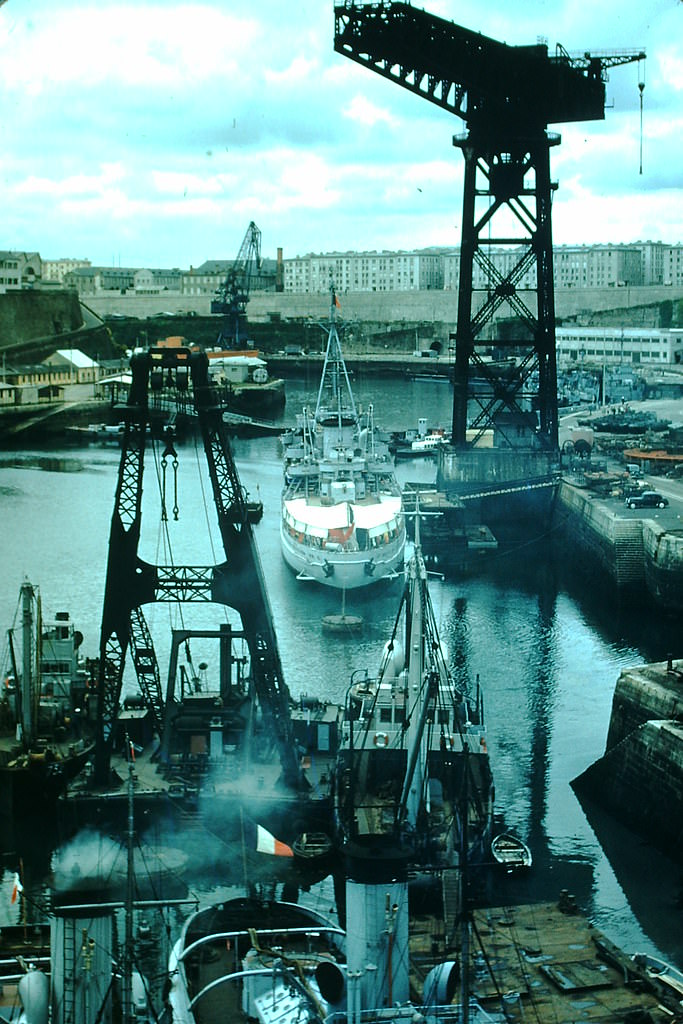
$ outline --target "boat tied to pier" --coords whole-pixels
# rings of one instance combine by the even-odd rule
[[[43,621],[39,589],[25,579],[20,589],[21,628],[19,645],[15,642],[14,629],[9,628],[3,672],[3,691],[0,697],[0,815],[13,819],[36,816],[53,809],[60,794],[84,766],[93,748],[94,740],[90,702],[95,665],[81,656],[82,633],[76,630],[68,612],[58,612],[52,621]]]
[[[284,483],[281,512],[281,546],[284,559],[301,580],[310,580],[343,590],[363,587],[387,577],[395,577],[403,566],[406,532],[402,514],[401,493],[387,445],[375,427],[372,404],[363,414],[357,409],[342,352],[336,313],[336,298],[332,286],[327,344],[315,412],[305,409],[297,419],[297,427],[284,437]]]
[[[406,568],[406,578],[397,616],[376,676],[355,677],[348,692],[336,768],[335,815],[341,844],[409,836],[417,868],[438,870],[458,864],[463,855],[472,863],[482,863],[488,853],[493,812],[494,787],[485,730],[483,696],[478,676],[473,691],[457,684],[448,666],[446,652],[439,636],[416,522],[415,550]]]

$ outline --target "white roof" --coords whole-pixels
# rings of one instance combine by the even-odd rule
[[[352,505],[353,519],[357,527],[369,529],[387,524],[398,515],[401,509],[401,497],[390,496],[376,504],[366,505]]]
[[[266,360],[255,356],[236,355],[234,356],[224,356],[216,358],[210,360],[209,366],[210,370],[227,365],[247,366],[251,367],[260,366],[267,366]]]
[[[327,506],[309,504],[305,498],[293,498],[285,501],[285,507],[290,516],[302,524],[328,529],[340,529],[349,525],[349,506],[347,502],[342,502]]]
[[[72,363],[75,366],[79,368],[89,368],[94,367],[98,364],[84,353],[77,349],[69,349],[67,350],[57,350],[56,354]]]
[[[132,373],[123,372],[122,373],[100,378],[98,384],[120,383],[130,385],[132,382]]]
[[[399,515],[401,507],[401,498],[393,496],[379,502],[368,505],[361,505],[344,502],[324,506],[309,504],[304,497],[285,500],[285,508],[291,517],[301,523],[319,528],[334,529],[345,528],[352,520],[357,528],[369,529],[387,525]]]

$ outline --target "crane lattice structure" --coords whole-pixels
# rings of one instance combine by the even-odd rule
[[[239,350],[245,348],[248,341],[246,311],[251,285],[261,269],[261,232],[252,220],[249,225],[238,254],[221,285],[216,291],[216,297],[211,304],[211,313],[223,314],[223,321],[218,339],[218,345],[223,348]]]
[[[643,59],[646,54],[636,51],[571,55],[559,46],[551,57],[545,44],[510,46],[398,1],[364,4],[349,1],[335,6],[335,50],[465,120],[468,131],[452,140],[464,155],[465,167],[454,378],[453,443],[464,447],[467,436],[467,404],[474,375],[486,383],[478,395],[480,410],[470,425],[475,431],[471,445],[494,423],[494,415],[504,408],[523,416],[520,400],[528,396],[531,375],[538,377],[539,445],[555,449],[558,441],[554,290],[551,221],[551,197],[556,185],[551,182],[549,150],[560,142],[560,136],[547,130],[551,124],[604,118],[606,69]],[[486,329],[505,302],[513,315],[515,329],[497,342],[516,351],[514,363],[501,375],[480,352],[491,345]],[[487,252],[493,246],[510,248],[504,271],[494,264]],[[475,302],[475,265],[481,269],[487,284]],[[535,276],[535,290],[526,283]]]
[[[248,506],[233,459],[220,400],[208,374],[208,357],[204,352],[185,349],[151,349],[134,353],[131,362],[132,380],[126,405],[120,410],[124,424],[122,448],[111,527],[100,642],[95,777],[97,784],[107,784],[126,656],[130,652],[144,702],[152,710],[159,735],[164,739],[165,715],[158,664],[142,607],[153,602],[210,602],[230,607],[239,612],[251,662],[252,684],[270,734],[279,751],[284,781],[295,789],[302,784],[290,714],[290,697],[284,679],[261,563],[252,530]],[[138,556],[142,519],[142,485],[146,442],[154,429],[156,396],[172,391],[195,411],[201,433],[226,560],[213,566],[152,565]],[[177,457],[170,441],[165,454]]]

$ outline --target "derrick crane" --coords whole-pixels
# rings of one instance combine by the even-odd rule
[[[95,773],[96,783],[106,784],[121,692],[125,659],[130,649],[140,688],[162,738],[164,713],[158,665],[141,606],[154,602],[211,602],[227,606],[239,612],[250,657],[253,686],[265,723],[278,747],[284,781],[294,789],[303,785],[290,716],[290,696],[284,680],[265,583],[244,494],[233,459],[219,398],[208,374],[208,357],[203,351],[153,348],[135,353],[131,360],[132,380],[126,405],[121,409],[124,425],[121,455],[111,527],[100,642]],[[175,402],[193,406],[198,418],[226,560],[211,566],[152,565],[138,556],[142,516],[142,483],[146,439],[155,428],[154,415],[162,395],[175,392]],[[169,440],[167,451],[176,455]]]
[[[252,280],[261,269],[261,232],[252,220],[249,225],[238,254],[221,285],[216,291],[216,297],[211,304],[211,313],[223,314],[223,321],[218,339],[219,348],[240,349],[246,347],[247,339],[246,309]]]
[[[361,4],[348,0],[335,6],[335,50],[465,120],[467,132],[452,141],[463,152],[465,166],[454,379],[453,444],[466,445],[467,404],[474,375],[485,381],[479,412],[471,425],[477,432],[472,444],[493,424],[494,413],[505,407],[522,416],[518,399],[527,398],[531,375],[538,374],[539,447],[557,448],[558,439],[551,198],[556,185],[550,181],[549,150],[560,142],[560,136],[547,130],[551,124],[604,118],[606,69],[646,58],[642,50],[572,55],[559,46],[551,57],[545,44],[510,46],[398,1]],[[505,302],[516,319],[511,336],[497,341],[516,352],[515,365],[500,375],[477,350],[492,345],[484,330]],[[495,264],[485,250],[493,246],[508,247],[504,270]]]

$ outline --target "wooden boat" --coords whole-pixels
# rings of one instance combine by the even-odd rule
[[[331,838],[325,833],[321,832],[306,832],[299,835],[294,841],[292,847],[295,857],[308,861],[317,861],[322,860],[330,856],[332,852],[333,846]]]
[[[491,850],[494,861],[509,873],[530,869],[532,863],[532,856],[529,847],[519,838],[509,833],[501,833],[492,839]]]
[[[683,998],[683,971],[661,959],[650,954],[636,953],[631,958],[634,965],[644,971],[647,977],[680,1000]]]

